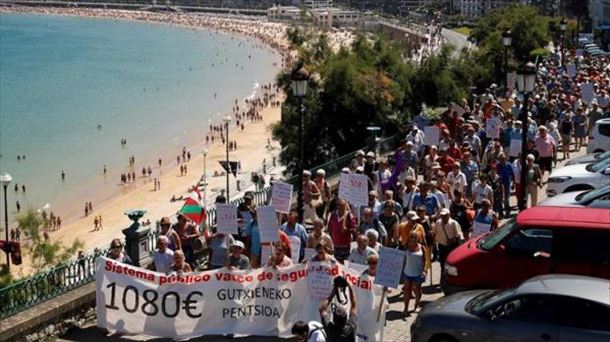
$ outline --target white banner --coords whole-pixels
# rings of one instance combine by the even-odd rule
[[[274,182],[272,188],[272,195],[271,204],[275,209],[276,212],[289,214],[290,210],[293,188],[292,184],[280,182]]]
[[[229,334],[290,337],[292,325],[297,321],[320,321],[318,310],[320,302],[312,299],[308,284],[308,275],[311,269],[319,268],[321,263],[299,264],[284,269],[264,268],[242,271],[230,271],[225,268],[204,272],[166,275],[124,264],[100,256],[98,260],[96,279],[96,310],[98,326],[113,331],[175,339],[186,339],[206,335]],[[382,288],[373,284],[373,278],[361,275],[337,263],[324,267],[331,279],[339,275],[344,276],[356,294],[358,311],[357,334],[359,341],[383,341],[384,314],[379,322],[371,318],[378,308],[381,297]],[[318,279],[317,286],[324,282]]]
[[[217,232],[229,234],[235,234],[238,232],[237,227],[237,207],[232,204],[224,204],[220,203],[216,205]]]

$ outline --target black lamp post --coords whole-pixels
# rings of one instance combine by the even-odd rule
[[[521,198],[518,199],[518,208],[521,211],[527,208],[527,163],[526,159],[527,149],[527,135],[529,127],[528,118],[528,109],[529,95],[534,91],[536,80],[536,66],[531,62],[527,62],[526,64],[521,66],[517,75],[516,74],[517,88],[524,96],[523,102],[523,106],[521,114],[522,128],[522,145],[520,161],[521,167],[520,179],[521,193]]]
[[[231,167],[229,161],[229,124],[232,120],[230,116],[228,115],[223,118],[223,122],[225,122],[226,148],[226,164],[227,168],[226,179],[226,195],[227,203],[229,203],[230,202],[229,175],[231,172]]]
[[[561,62],[562,68],[565,68],[565,42],[564,40],[565,36],[565,32],[567,28],[567,19],[564,17],[560,22],[560,28],[561,34],[560,38],[561,42]]]
[[[5,249],[7,262],[7,274],[10,274],[10,256],[8,244],[9,242],[9,231],[8,216],[7,193],[7,189],[9,184],[11,183],[12,179],[11,175],[7,173],[3,173],[0,177],[0,183],[2,184],[4,192],[4,213],[5,225],[6,243],[7,245]]]
[[[502,43],[504,47],[504,80],[503,80],[505,88],[505,92],[506,92],[508,87],[507,81],[508,65],[507,67],[508,61],[508,50],[511,45],[512,41],[512,34],[510,30],[506,29],[502,34]]]
[[[298,219],[299,223],[303,223],[304,215],[303,206],[304,208],[303,197],[303,180],[304,158],[304,140],[303,135],[304,123],[303,118],[305,109],[304,107],[303,100],[307,93],[309,74],[303,67],[302,64],[298,64],[293,70],[291,74],[292,89],[293,95],[299,99],[299,124],[298,128],[299,142],[299,157],[297,170],[298,174],[298,185],[297,183],[298,195],[297,201]]]

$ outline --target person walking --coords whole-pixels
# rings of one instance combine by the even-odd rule
[[[415,298],[415,302],[414,311],[419,311],[421,296],[421,284],[425,281],[427,274],[427,270],[429,267],[426,248],[421,244],[419,235],[414,230],[409,234],[406,252],[406,261],[402,272],[404,284],[403,288],[404,298],[404,306],[403,315],[407,316],[409,313],[409,305],[412,293]]]
[[[441,270],[444,270],[444,267],[447,257],[452,250],[458,247],[461,236],[460,230],[461,230],[459,223],[450,217],[450,209],[445,208],[440,211],[440,218],[435,223],[432,232],[435,240],[438,244],[439,254],[439,261],[441,265]]]

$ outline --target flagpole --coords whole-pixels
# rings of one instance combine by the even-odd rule
[[[204,148],[203,155],[203,173],[204,171],[203,177],[203,181],[204,203],[204,207],[207,208],[207,164],[206,166],[208,150]]]
[[[229,164],[229,123],[231,122],[231,118],[228,114],[223,120],[224,121],[226,125],[226,130],[225,128],[226,134],[226,163],[227,167],[226,180],[226,195],[227,203],[231,202],[230,201],[229,184],[229,175],[231,168]]]

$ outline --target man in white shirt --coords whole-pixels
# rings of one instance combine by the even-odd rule
[[[166,274],[170,272],[170,269],[173,262],[174,253],[171,249],[167,248],[169,240],[168,240],[167,236],[163,235],[158,237],[157,242],[157,248],[154,252],[152,257],[153,261],[152,265],[157,272]]]
[[[459,190],[460,192],[464,193],[465,188],[468,184],[465,174],[461,171],[461,167],[459,162],[455,162],[453,166],[453,170],[447,175],[447,182],[450,186],[451,193],[453,194],[455,190]]]
[[[371,255],[376,253],[372,248],[368,246],[368,238],[365,234],[360,234],[356,240],[357,244],[357,248],[352,249],[348,259],[350,263],[360,264],[363,265],[367,265],[367,258]]]

